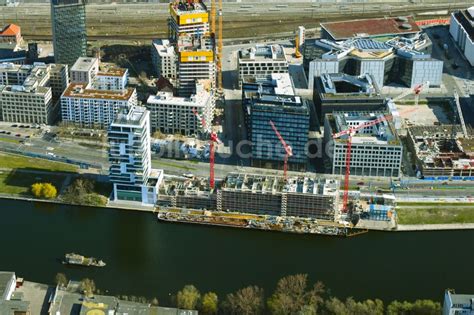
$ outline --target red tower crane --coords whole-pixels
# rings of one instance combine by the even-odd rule
[[[214,148],[215,143],[220,144],[218,143],[222,143],[215,132],[210,131],[209,134],[209,145],[210,167],[210,178],[209,182],[211,190],[212,189],[214,189],[215,185],[214,165],[215,163],[215,146]],[[197,111],[196,108],[193,108],[193,112],[194,114],[201,122],[202,127],[205,131],[207,128],[206,122]]]
[[[285,182],[287,179],[287,171],[288,165],[287,167],[288,162],[288,158],[292,156],[292,149],[285,141],[277,129],[274,123],[270,119],[269,123],[280,141],[285,151],[284,164],[284,176]]]
[[[343,206],[343,211],[344,213],[348,212],[348,197],[349,185],[350,169],[351,155],[352,141],[352,137],[358,130],[373,126],[378,124],[384,121],[388,121],[394,118],[390,115],[387,115],[368,122],[354,127],[350,127],[347,129],[337,133],[333,134],[333,139],[336,139],[344,135],[348,135],[347,143],[347,147],[345,161],[345,169],[346,167],[345,174],[344,183]]]

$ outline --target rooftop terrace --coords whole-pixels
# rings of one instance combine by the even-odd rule
[[[93,99],[114,100],[118,100],[125,101],[130,99],[135,92],[134,88],[129,88],[120,91],[102,90],[91,89],[88,84],[80,83],[71,83],[68,87],[63,94],[64,97],[77,98]]]
[[[285,53],[282,46],[278,44],[271,45],[257,45],[254,47],[239,50],[239,58],[244,61],[249,60],[269,60],[267,59],[274,60],[279,60],[286,61]]]

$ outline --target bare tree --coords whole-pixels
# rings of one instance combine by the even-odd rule
[[[237,315],[257,315],[262,313],[264,308],[264,290],[256,286],[248,286],[248,287],[241,289],[234,293],[228,294],[223,304],[224,309],[226,314]]]

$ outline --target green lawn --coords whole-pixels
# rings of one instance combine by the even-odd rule
[[[77,172],[78,168],[77,166],[72,165],[64,163],[51,161],[45,159],[33,158],[19,155],[0,153],[0,169],[32,169],[49,171],[58,172]]]
[[[445,208],[433,206],[434,207],[418,208],[413,208],[403,207],[396,210],[398,215],[398,224],[438,224],[461,223],[474,223],[474,207],[461,207],[457,208],[454,206]]]
[[[0,141],[3,142],[15,143],[19,143],[19,140],[15,139],[9,138],[0,137]]]
[[[35,174],[24,172],[16,172],[14,170],[10,171],[0,171],[0,193],[7,194],[15,195],[19,195],[30,196],[30,188],[32,184],[39,182],[47,182],[52,184],[56,187],[59,192],[61,186],[67,175],[57,174]]]
[[[38,182],[45,182],[52,183],[59,191],[63,182],[67,175],[68,174],[58,174],[58,172],[70,173],[73,174],[77,173],[78,168],[75,166],[63,163],[11,154],[0,153],[0,193],[16,195],[29,195],[31,184]]]

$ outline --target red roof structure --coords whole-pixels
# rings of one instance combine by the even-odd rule
[[[376,37],[392,35],[410,34],[420,32],[421,30],[412,16],[407,17],[394,17],[380,18],[334,22],[321,23],[321,28],[331,36],[333,40],[343,40],[354,37]]]
[[[0,32],[0,36],[16,36],[21,33],[21,28],[17,25],[13,24],[9,24]]]

